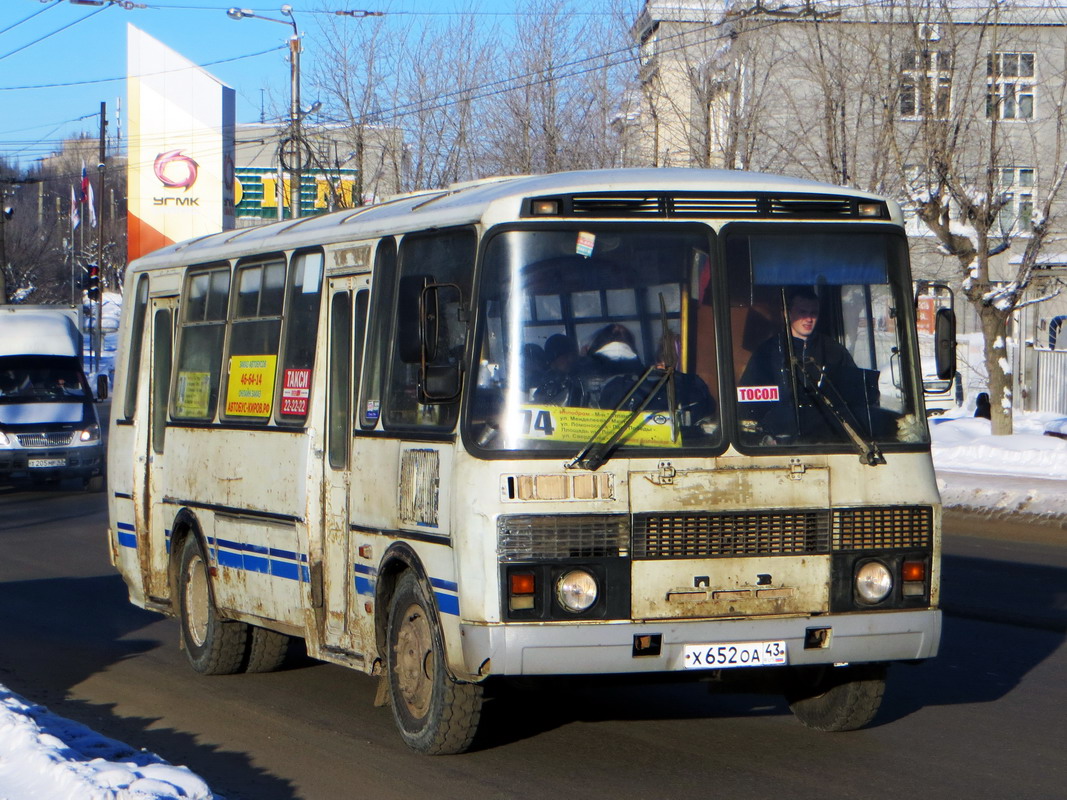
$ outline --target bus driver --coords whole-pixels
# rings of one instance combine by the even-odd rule
[[[810,287],[799,287],[788,296],[786,315],[789,330],[774,335],[759,345],[749,360],[738,384],[739,398],[743,417],[756,424],[763,435],[762,444],[778,444],[800,437],[817,441],[833,435],[838,429],[831,419],[833,412],[828,409],[826,400],[840,413],[846,413],[864,402],[864,382],[862,374],[847,349],[831,337],[815,331],[820,311],[820,299]]]

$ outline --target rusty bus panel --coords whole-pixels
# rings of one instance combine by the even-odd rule
[[[673,619],[820,613],[829,609],[830,560],[828,556],[789,556],[770,559],[763,557],[748,558],[635,561],[632,568],[632,614],[635,619]]]

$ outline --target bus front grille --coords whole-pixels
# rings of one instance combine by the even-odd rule
[[[840,508],[828,510],[775,510],[751,512],[664,514],[638,514],[633,519],[632,553],[635,559],[723,558],[746,556],[787,556],[863,550],[892,550],[926,548],[931,547],[933,535],[933,512],[930,506]]]
[[[628,519],[625,515],[506,515],[498,519],[498,555],[501,562],[553,559],[613,557],[628,555],[629,530]]]
[[[933,512],[930,506],[898,506],[894,507],[863,507],[835,509],[833,513],[832,544],[834,551],[848,551],[878,549],[928,548],[932,545],[933,527]]]
[[[820,510],[802,511],[788,510],[753,512],[668,514],[635,514],[633,530],[633,555],[640,559],[707,558],[769,555],[828,554],[830,544],[828,512]]]

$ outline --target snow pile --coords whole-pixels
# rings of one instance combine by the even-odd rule
[[[56,716],[41,706],[29,703],[0,684],[0,797],[10,800],[45,798],[52,800],[219,800],[202,779],[184,767],[175,767],[152,753],[141,751],[102,736],[75,722]]]
[[[1067,462],[1067,438],[1067,419],[1055,413],[1016,414],[1012,436],[991,436],[989,420],[970,417],[931,420],[932,454],[943,504],[949,508],[964,508],[992,516],[1023,513],[1051,519],[1067,520]]]

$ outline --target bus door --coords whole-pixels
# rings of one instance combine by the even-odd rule
[[[353,411],[359,391],[358,385],[366,325],[370,278],[366,274],[330,278],[328,284],[328,322],[326,370],[326,389],[323,512],[323,601],[325,622],[324,643],[359,655],[366,652],[359,633],[357,599],[353,568],[354,560],[350,503],[352,476]]]
[[[150,598],[166,598],[169,592],[167,570],[171,532],[166,529],[162,502],[166,463],[164,452],[173,345],[174,311],[177,304],[177,297],[155,297],[150,300],[149,323],[146,327],[148,362],[151,366],[147,374],[148,391],[137,399],[147,404],[147,409],[138,409],[137,419],[148,421],[140,427],[137,438],[138,468],[134,470],[134,495],[137,506],[138,556],[144,583],[144,594]]]

